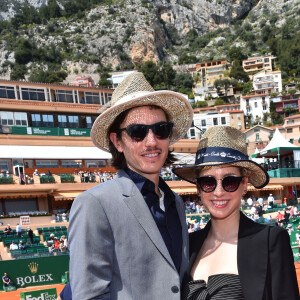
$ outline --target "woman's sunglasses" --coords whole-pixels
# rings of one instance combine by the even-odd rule
[[[236,176],[230,175],[219,180],[221,180],[223,189],[227,192],[235,192],[238,188],[243,178],[243,176]],[[197,182],[201,190],[207,193],[213,192],[216,189],[217,185],[217,179],[212,176],[205,176],[197,178]]]
[[[151,125],[141,124],[136,124],[130,125],[125,128],[121,128],[117,131],[120,132],[124,130],[125,130],[131,138],[133,140],[137,142],[143,141],[147,135],[149,131],[150,128],[152,131],[158,139],[166,139],[170,137],[172,131],[173,125],[173,123],[169,122],[160,122]]]

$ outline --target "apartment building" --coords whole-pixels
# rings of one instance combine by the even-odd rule
[[[285,109],[289,108],[291,114],[297,114],[295,113],[299,112],[300,102],[300,94],[293,94],[291,95],[283,95],[272,100],[274,103],[276,107],[276,112],[280,114],[284,117],[285,117],[286,113],[285,114]]]
[[[252,57],[245,60],[243,60],[242,64],[245,71],[246,72],[248,73],[255,72],[262,70],[269,71],[273,71],[274,69],[274,65],[276,58],[276,57],[272,55],[270,55],[266,56]],[[250,78],[250,80],[252,76],[249,74]]]
[[[284,118],[284,124],[283,126],[284,130],[283,134],[284,138],[295,145],[300,146],[300,116],[299,114],[295,114],[297,115],[294,115]]]
[[[226,60],[215,60],[217,61],[205,62],[197,64],[196,65],[196,72],[198,76],[198,80],[197,85],[201,87],[212,87],[213,85],[215,80],[218,79],[224,78],[224,71],[227,69],[228,65]]]
[[[269,112],[270,104],[270,95],[268,94],[253,94],[255,95],[250,95],[242,96],[241,98],[240,105],[240,109],[245,112],[246,119],[246,128],[247,126],[247,122],[252,122],[258,118],[262,120],[263,118],[264,113]]]
[[[253,76],[253,88],[256,94],[260,94],[269,93],[267,94],[276,93],[280,93],[282,90],[282,84],[281,71],[268,71],[264,70],[260,72],[259,72],[254,75]]]

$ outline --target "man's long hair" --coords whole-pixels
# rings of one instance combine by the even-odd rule
[[[128,166],[127,165],[126,160],[124,155],[123,152],[119,152],[115,147],[111,141],[110,138],[110,133],[115,132],[117,133],[117,138],[121,140],[121,132],[119,131],[121,123],[122,123],[132,108],[131,108],[127,110],[126,110],[119,115],[117,117],[114,121],[112,125],[110,127],[107,134],[107,137],[109,141],[109,148],[111,155],[112,153],[112,158],[111,165],[118,170],[123,169]],[[177,160],[171,150],[168,150],[168,155],[164,164],[164,167],[169,166]],[[159,107],[154,105],[149,105],[153,109],[163,109]],[[167,117],[168,118],[167,114],[165,113]]]

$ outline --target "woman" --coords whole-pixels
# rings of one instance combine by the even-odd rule
[[[243,134],[237,129],[227,126],[217,126],[207,130],[200,141],[196,155],[195,165],[186,167],[177,168],[172,171],[180,177],[188,181],[196,184],[203,204],[210,213],[211,219],[204,229],[190,234],[190,264],[182,285],[182,299],[194,300],[207,299],[243,299],[250,300],[271,299],[290,300],[299,299],[299,294],[293,256],[287,231],[282,228],[263,225],[252,221],[240,212],[240,204],[243,196],[247,191],[248,182],[257,188],[261,188],[268,184],[269,178],[264,169],[254,162],[249,160],[247,153],[247,148]]]

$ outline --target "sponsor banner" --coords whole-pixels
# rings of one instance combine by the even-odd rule
[[[18,259],[12,260],[0,261],[0,274],[7,272],[9,276],[14,283],[17,288],[21,288],[30,286],[49,285],[54,284],[61,283],[62,277],[69,269],[69,255],[56,255],[58,256],[42,257],[38,258]],[[0,285],[1,290],[3,285]]]
[[[54,136],[78,136],[89,137],[91,129],[75,128],[54,128],[34,127],[30,127],[12,126],[12,134],[25,135],[33,135]]]
[[[55,288],[51,288],[53,289],[47,289],[34,291],[28,292],[20,292],[21,300],[56,300],[57,298],[57,293]]]

